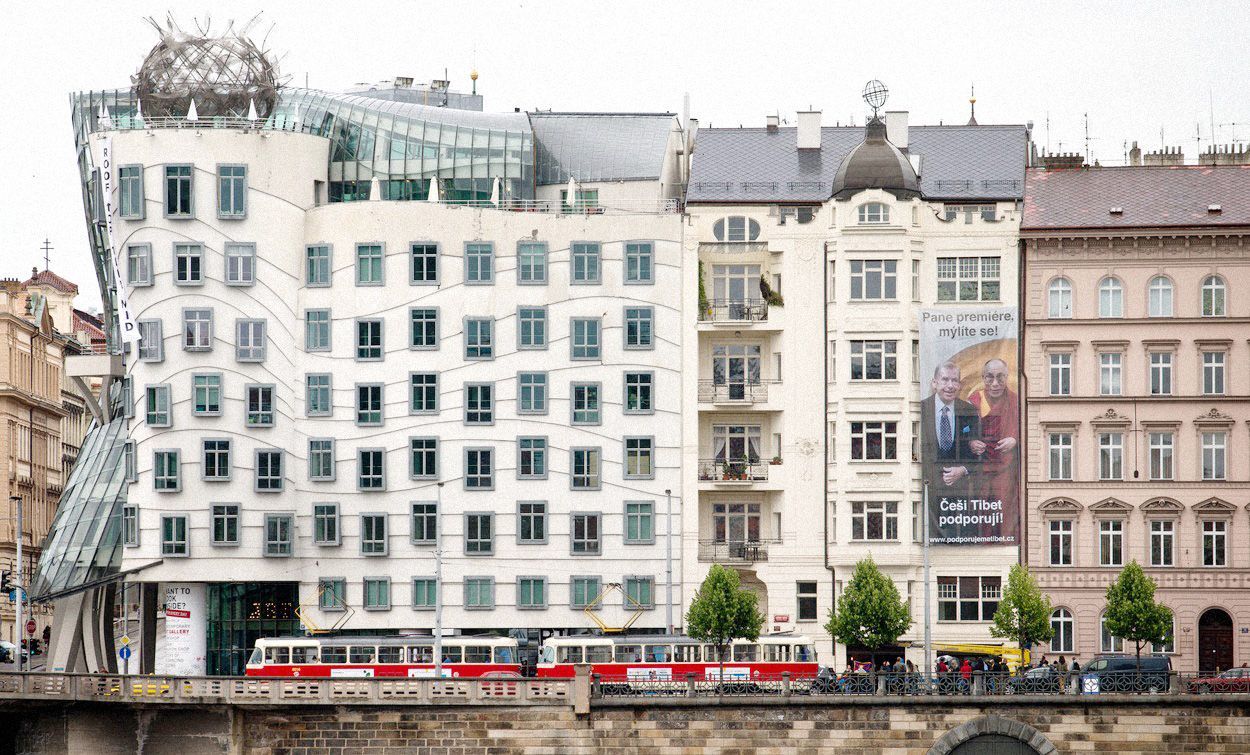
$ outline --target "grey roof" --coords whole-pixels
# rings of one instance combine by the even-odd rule
[[[660,177],[669,138],[674,125],[674,113],[636,114],[584,113],[535,113],[529,114],[536,144],[537,162],[536,181],[539,186],[566,183],[571,175],[576,181],[653,180]]]
[[[822,127],[820,150],[797,150],[797,128],[780,128],[771,133],[763,128],[725,129],[701,129],[696,138],[687,202],[820,202],[832,197],[834,180],[844,157],[864,140],[864,127]],[[960,126],[910,126],[908,155],[920,155],[921,192],[926,199],[947,200],[1018,199],[1023,197],[1028,134],[1024,125]]]

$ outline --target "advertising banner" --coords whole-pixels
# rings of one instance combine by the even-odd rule
[[[920,311],[920,363],[922,392],[921,429],[921,461],[929,495],[929,542],[933,544],[970,545],[1017,545],[1019,537],[1019,496],[1020,407],[1017,357],[1018,315],[1015,307],[971,308],[951,306]]]
[[[115,292],[117,322],[123,341],[127,343],[138,343],[141,339],[128,302],[127,281],[123,276],[114,231],[113,216],[115,211],[114,196],[116,186],[115,167],[111,138],[105,137],[100,140],[101,149],[100,176],[108,255]]]
[[[202,676],[206,674],[206,586],[199,583],[166,583],[162,585],[164,592],[164,632],[157,645],[156,652],[156,673],[183,676]]]

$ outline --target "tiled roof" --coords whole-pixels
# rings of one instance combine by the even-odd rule
[[[668,141],[674,126],[674,114],[548,113],[529,113],[536,145],[537,163],[536,183],[540,185],[553,185],[567,182],[570,176],[579,181],[594,181],[659,179],[663,167]]]
[[[836,174],[844,157],[864,140],[864,127],[822,127],[820,150],[797,150],[797,128],[780,128],[772,132],[762,128],[728,129],[701,129],[697,135],[687,196],[687,202],[815,202],[830,199]],[[1023,125],[997,126],[910,126],[908,155],[920,155],[921,190],[925,198],[941,200],[1018,199],[1023,196],[1028,132]]]
[[[23,283],[24,286],[37,285],[48,285],[60,291],[70,294],[74,294],[78,293],[78,286],[49,270],[40,271],[35,269],[31,278],[30,278]]]
[[[105,336],[101,320],[97,317],[81,310],[73,309],[73,332],[86,332],[93,341],[98,339],[103,340]]]
[[[1250,225],[1250,166],[1188,166],[1142,167],[1135,166],[1057,170],[1029,169],[1027,177],[1022,229],[1176,227]],[[1219,211],[1209,211],[1210,205],[1219,205]]]

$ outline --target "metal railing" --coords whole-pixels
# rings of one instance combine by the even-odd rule
[[[759,482],[768,480],[770,463],[758,460],[752,461],[745,459],[699,459],[698,476],[699,481],[726,482]]]
[[[769,546],[782,544],[780,539],[766,540],[731,542],[712,540],[700,540],[698,550],[698,561],[712,563],[746,563],[767,562]]]
[[[739,402],[748,403],[765,402],[768,398],[768,385],[763,382],[718,382],[714,380],[699,380],[698,385],[698,402]]]
[[[700,311],[699,321],[716,322],[753,322],[766,321],[768,317],[768,304],[764,299],[718,299],[709,301],[706,307]]]
[[[718,254],[743,254],[769,252],[769,244],[765,241],[717,242],[699,242],[699,251]]]

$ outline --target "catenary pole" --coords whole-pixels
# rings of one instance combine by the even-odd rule
[[[14,581],[16,602],[16,662],[18,671],[23,671],[23,659],[22,655],[23,639],[25,634],[23,608],[25,593],[23,582],[23,501],[22,496],[13,496],[9,499],[16,504],[16,577]],[[33,431],[32,433],[32,450],[33,448]]]
[[[442,679],[442,622],[443,600],[442,569],[442,537],[443,533],[442,518],[442,500],[441,495],[444,482],[437,482],[436,518],[435,522],[436,530],[435,557],[435,617],[434,640],[434,677]]]
[[[672,508],[672,498],[671,489],[666,489],[666,536],[665,540],[666,546],[666,625],[668,634],[672,635],[674,631],[673,613],[672,552],[672,522],[671,518]]]
[[[925,674],[933,673],[932,656],[931,616],[931,604],[929,522],[929,485],[926,480],[923,489],[923,523],[922,527],[923,547],[924,608],[924,652]]]

